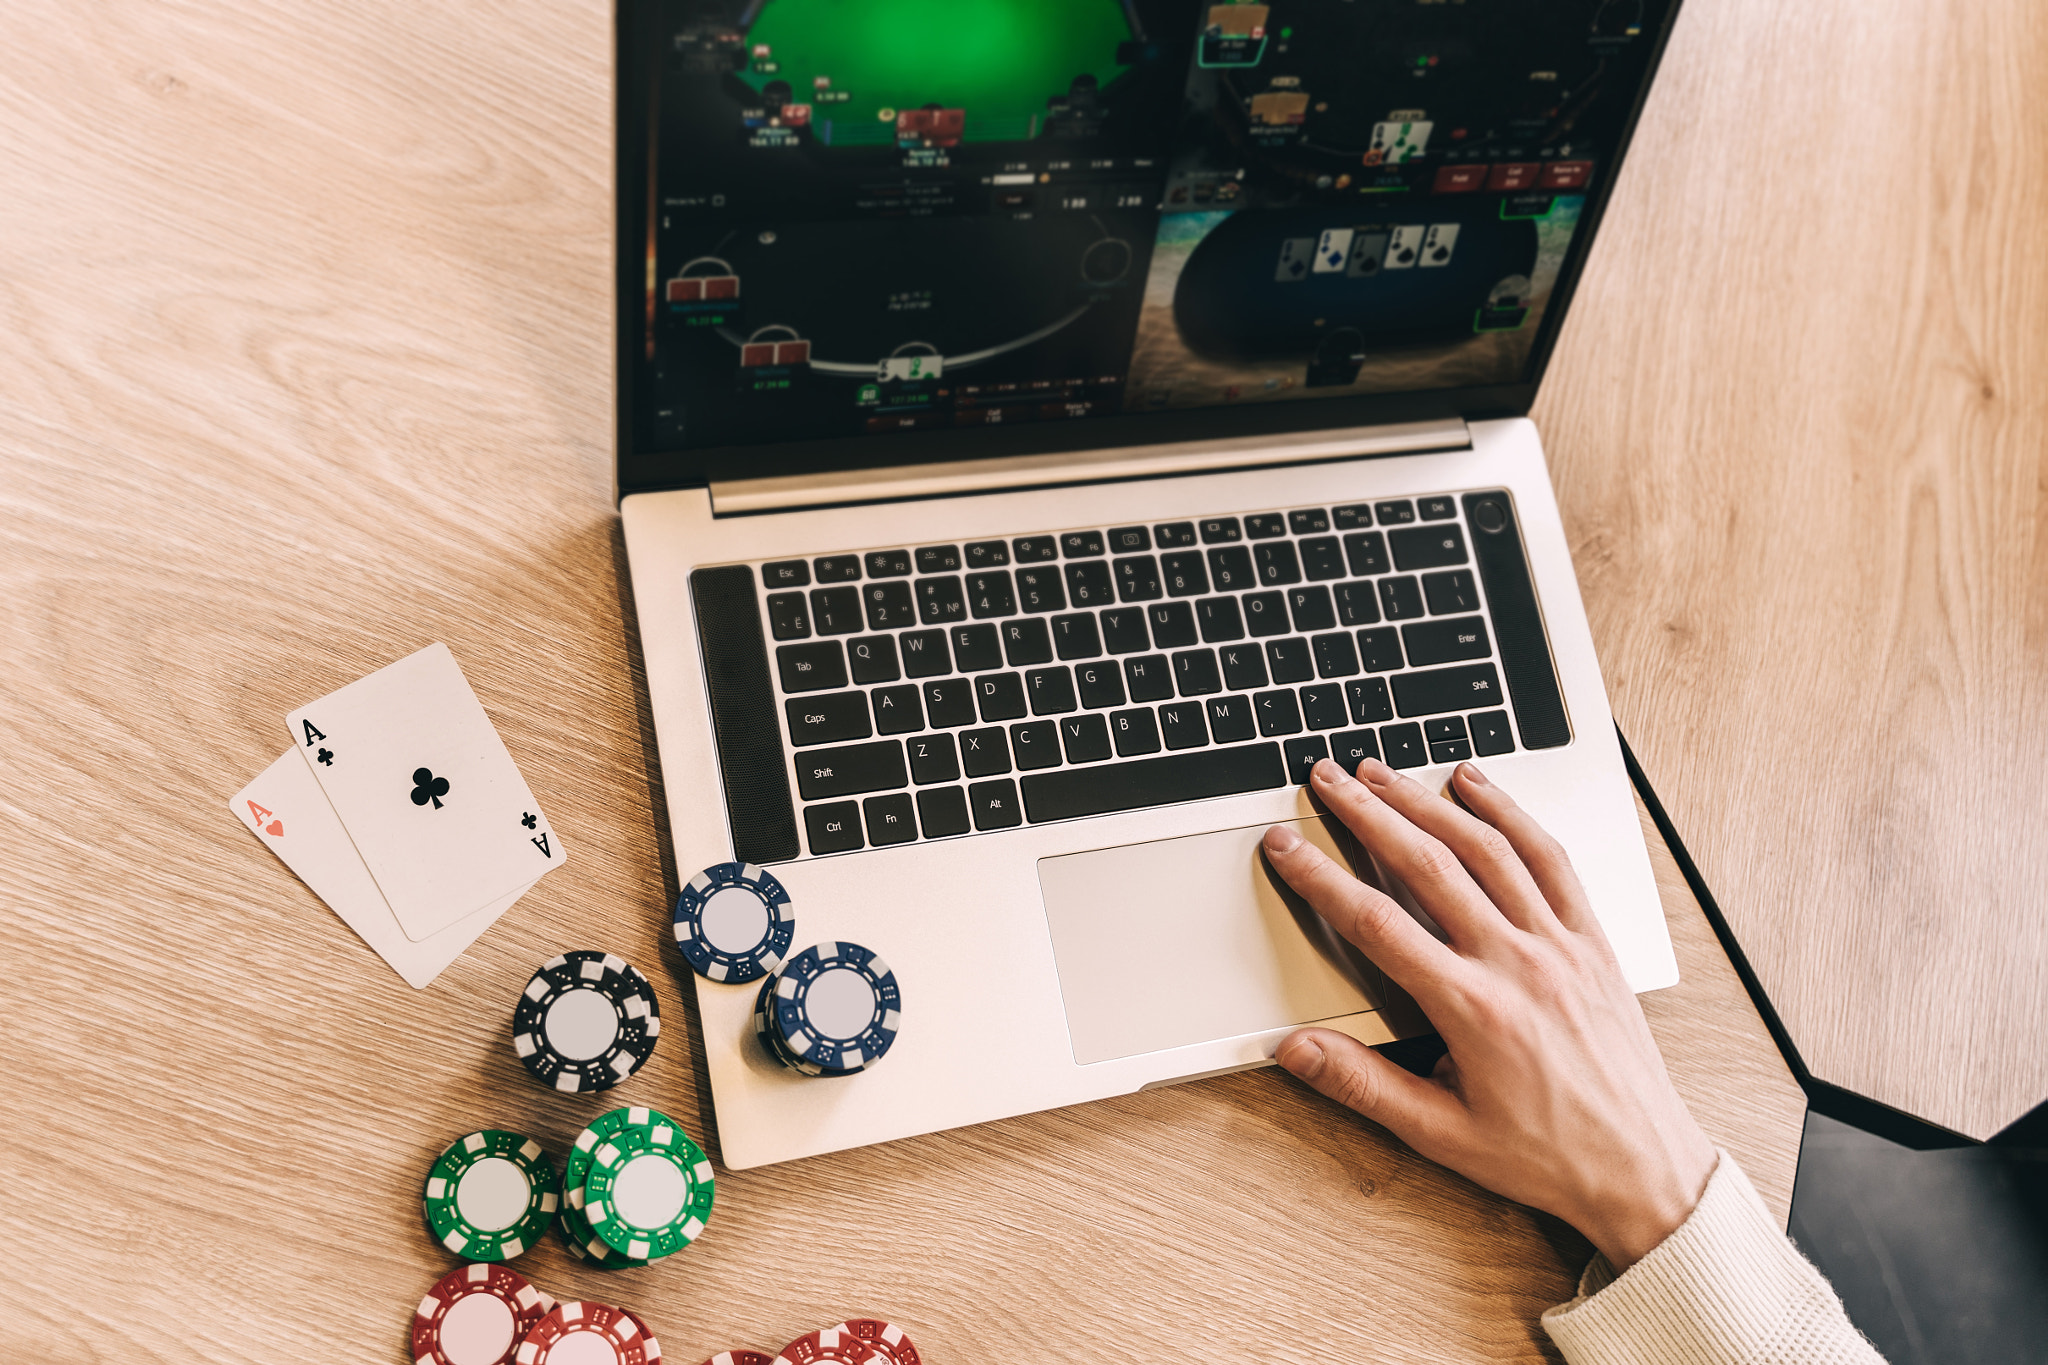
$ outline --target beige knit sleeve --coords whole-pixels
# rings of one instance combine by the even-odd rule
[[[1581,1278],[1578,1297],[1543,1313],[1542,1323],[1570,1365],[1884,1365],[1875,1348],[1852,1326],[1830,1285],[1781,1231],[1733,1157],[1725,1151],[1695,1211],[1666,1240],[1617,1278],[1605,1256],[1597,1256]]]

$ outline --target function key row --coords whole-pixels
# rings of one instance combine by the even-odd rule
[[[778,561],[762,565],[763,587],[773,590],[883,578],[959,571],[964,565],[971,570],[1122,554],[1269,539],[1290,535],[1307,536],[1379,526],[1408,526],[1419,518],[1424,521],[1451,520],[1455,515],[1454,500],[1448,496],[1340,506],[1331,511],[1311,509],[1140,526],[1074,531],[1058,534],[972,542],[964,547],[946,545]]]

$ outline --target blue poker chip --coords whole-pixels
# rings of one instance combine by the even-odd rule
[[[791,957],[776,974],[768,1032],[792,1062],[820,1068],[827,1074],[850,1074],[873,1064],[889,1050],[901,1026],[901,992],[889,965],[870,950],[857,944],[828,942],[809,947]]]
[[[828,1073],[824,1069],[794,1060],[775,1035],[770,1021],[772,1017],[771,1003],[776,985],[776,978],[771,976],[763,981],[755,1001],[752,1022],[756,1038],[765,1053],[780,1065],[808,1076],[817,1077],[838,1073]]]
[[[781,966],[792,944],[795,929],[794,916],[787,891],[774,876],[758,866],[729,861],[702,870],[683,888],[674,908],[673,931],[679,949],[694,971],[709,980],[724,983],[745,983],[764,977]]]

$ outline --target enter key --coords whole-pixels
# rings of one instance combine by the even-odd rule
[[[1416,622],[1404,626],[1401,633],[1410,665],[1420,667],[1489,657],[1492,651],[1485,619],[1480,615]]]

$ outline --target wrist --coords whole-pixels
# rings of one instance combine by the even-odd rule
[[[1652,1251],[1687,1221],[1699,1202],[1717,1166],[1720,1154],[1701,1136],[1697,1144],[1689,1144],[1670,1161],[1657,1163],[1656,1170],[1636,1172],[1625,1188],[1604,1199],[1584,1217],[1572,1222],[1620,1274]]]

